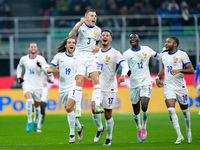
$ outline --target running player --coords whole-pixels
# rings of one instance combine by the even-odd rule
[[[147,136],[147,129],[146,129],[148,113],[148,106],[151,95],[152,87],[152,80],[150,75],[149,66],[149,61],[151,57],[158,58],[159,54],[151,49],[150,47],[146,46],[141,46],[139,45],[140,39],[138,35],[134,33],[130,35],[129,40],[131,46],[128,50],[124,52],[123,57],[127,62],[129,66],[131,72],[130,79],[130,96],[133,109],[133,114],[137,129],[137,133],[138,141],[141,142],[145,140]],[[141,127],[140,118],[140,104],[141,102],[142,116],[142,125]]]
[[[40,106],[42,90],[42,77],[41,79],[42,70],[44,70],[44,68],[40,68],[37,66],[37,62],[39,62],[42,66],[46,66],[47,65],[46,61],[43,56],[37,55],[38,48],[36,43],[30,43],[30,45],[28,49],[29,50],[29,54],[25,56],[21,57],[21,58],[17,67],[17,75],[18,81],[19,83],[23,83],[22,86],[24,95],[26,99],[26,106],[28,122],[26,127],[26,131],[29,133],[31,131],[32,123],[32,104],[34,101],[34,119],[33,130],[37,132],[37,128],[38,120],[40,117],[40,112],[41,110],[39,106]],[[23,69],[24,67],[25,71],[24,78],[22,78]]]
[[[168,37],[165,43],[165,47],[168,52],[164,52],[162,55],[162,61],[163,65],[161,69],[156,78],[156,83],[158,87],[163,87],[163,83],[159,80],[165,73],[164,88],[165,102],[169,113],[170,119],[175,130],[177,134],[177,139],[174,144],[180,144],[184,139],[182,134],[181,133],[178,121],[178,118],[175,112],[175,104],[177,99],[183,114],[183,115],[186,125],[186,138],[188,143],[191,143],[192,141],[191,126],[190,113],[188,109],[189,99],[188,91],[186,85],[186,83],[184,79],[184,74],[193,74],[194,70],[192,65],[187,54],[184,52],[177,49],[179,45],[179,41],[178,38],[174,37]]]
[[[127,73],[129,69],[128,65],[123,58],[120,52],[115,49],[111,47],[110,43],[112,40],[112,35],[110,31],[105,29],[102,33],[101,40],[101,49],[98,54],[99,67],[101,70],[100,78],[101,94],[101,99],[103,107],[105,111],[104,113],[106,121],[107,136],[104,145],[106,146],[110,146],[112,142],[112,134],[114,123],[114,121],[112,115],[112,110],[115,106],[115,103],[118,89],[116,76],[119,65],[123,66],[122,67],[122,71],[121,75],[118,80],[119,84],[120,83],[125,81],[125,76]],[[101,114],[93,114],[93,119],[98,128],[98,131],[94,139],[94,142],[98,142],[101,138],[101,137],[104,132],[104,128],[102,124],[101,118]]]
[[[71,38],[66,38],[56,49],[58,53],[55,56],[51,63],[50,67],[47,69],[47,73],[51,73],[51,71],[54,67],[58,67],[59,65],[59,73],[60,77],[59,84],[59,95],[63,104],[66,109],[68,117],[68,121],[70,129],[69,143],[75,143],[75,126],[77,127],[78,133],[78,141],[81,142],[83,138],[83,132],[84,126],[80,124],[78,118],[75,118],[74,105],[75,107],[75,83],[76,85],[74,70],[74,59],[73,61],[75,46],[75,39]]]

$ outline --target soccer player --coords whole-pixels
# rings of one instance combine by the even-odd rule
[[[37,55],[38,48],[36,43],[30,43],[30,45],[28,49],[29,50],[29,54],[25,56],[21,57],[21,58],[17,67],[17,75],[18,81],[19,83],[23,83],[22,86],[24,95],[26,99],[26,106],[28,122],[26,127],[26,131],[29,133],[31,131],[32,123],[32,104],[34,100],[34,119],[33,130],[37,132],[37,128],[38,120],[40,117],[40,112],[41,110],[39,106],[40,106],[42,90],[42,77],[41,79],[42,72],[44,68],[40,68],[37,66],[37,62],[39,62],[42,66],[46,66],[47,65],[46,61],[43,56]],[[22,78],[23,69],[25,69],[25,71],[24,78]]]
[[[76,117],[81,117],[81,109],[82,89],[84,80],[85,72],[92,80],[93,85],[92,104],[92,110],[93,114],[98,113],[103,113],[104,111],[100,106],[100,100],[101,90],[99,82],[99,72],[98,67],[97,58],[95,54],[99,51],[99,44],[101,32],[101,29],[97,26],[95,25],[97,18],[97,16],[95,10],[90,9],[92,10],[87,10],[85,14],[85,18],[81,18],[80,20],[69,33],[69,37],[72,37],[77,36],[77,42],[75,51],[74,56],[75,65],[76,83],[76,90],[75,95],[77,112]]]
[[[181,133],[178,121],[178,118],[175,112],[175,104],[177,99],[183,114],[183,115],[186,125],[186,138],[188,143],[191,143],[192,141],[191,126],[190,113],[188,109],[189,99],[188,91],[186,85],[186,83],[184,79],[184,74],[193,74],[194,70],[192,65],[187,54],[185,52],[178,50],[179,42],[178,38],[174,37],[168,37],[165,43],[165,47],[167,51],[162,54],[162,61],[163,65],[161,69],[156,78],[156,83],[158,87],[163,87],[163,83],[158,79],[160,78],[165,74],[164,84],[164,88],[165,102],[169,113],[170,119],[175,130],[177,134],[177,139],[174,144],[180,144],[184,139],[182,134]]]
[[[40,117],[38,121],[38,127],[37,132],[41,132],[41,128],[44,121],[45,115],[45,109],[47,104],[48,96],[48,91],[47,82],[52,83],[54,82],[54,77],[53,73],[49,74],[48,75],[42,72],[41,79],[42,77],[42,94],[40,108],[41,108],[41,112]],[[38,54],[44,57],[44,53],[41,51],[39,51]],[[42,66],[38,63],[40,62],[37,63],[38,67],[40,67]],[[50,65],[46,66],[46,68],[50,67],[48,66]],[[48,77],[48,82],[47,79],[47,75]]]
[[[140,39],[138,35],[134,33],[132,33],[129,38],[129,41],[131,46],[128,50],[123,53],[123,58],[125,59],[129,66],[131,72],[130,79],[130,96],[133,109],[133,114],[137,129],[137,133],[138,141],[141,142],[145,140],[147,136],[147,131],[146,127],[148,114],[148,104],[151,96],[152,86],[152,80],[150,75],[149,66],[149,61],[151,57],[158,58],[159,54],[151,49],[150,47],[146,46],[140,46],[139,43]],[[142,116],[142,125],[141,127],[140,118],[140,104],[141,102]]]
[[[200,104],[200,62],[199,62],[196,68],[196,71],[194,81],[194,85],[196,88],[196,83],[198,83],[197,88],[198,96],[198,101]],[[200,116],[200,112],[199,110],[199,114]],[[198,82],[197,81],[198,79]]]
[[[77,127],[78,133],[78,141],[81,142],[83,138],[83,132],[84,126],[80,124],[78,118],[75,118],[76,115],[74,111],[75,99],[75,86],[76,84],[74,70],[74,59],[73,61],[75,46],[75,39],[71,38],[66,38],[56,49],[58,53],[57,53],[52,61],[50,66],[47,70],[47,74],[52,72],[48,69],[52,69],[59,66],[59,73],[60,77],[59,84],[59,95],[63,104],[66,109],[68,117],[68,121],[70,129],[70,134],[69,143],[75,143],[75,126]]]
[[[115,103],[118,89],[116,76],[117,70],[120,64],[122,67],[122,71],[121,75],[118,80],[119,84],[120,83],[125,81],[125,76],[127,73],[129,69],[128,65],[123,58],[120,52],[115,49],[111,47],[110,43],[112,40],[112,35],[110,31],[105,29],[102,33],[101,38],[101,49],[98,54],[98,57],[99,67],[101,71],[100,77],[101,95],[101,100],[103,107],[105,111],[104,113],[106,121],[107,136],[104,145],[106,146],[110,146],[112,142],[112,134],[114,123],[114,121],[112,115],[112,110],[115,106]],[[94,142],[99,142],[103,133],[104,133],[104,128],[102,124],[101,118],[101,114],[93,114],[93,119],[98,128],[98,131],[94,139]]]

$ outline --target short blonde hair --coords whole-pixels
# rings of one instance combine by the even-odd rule
[[[96,14],[96,10],[92,9],[90,9],[86,11],[85,16],[90,12],[95,12]]]

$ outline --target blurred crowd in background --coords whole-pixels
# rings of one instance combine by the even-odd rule
[[[138,15],[138,19],[142,15],[172,15],[174,16],[170,19],[162,17],[162,24],[165,25],[175,25],[173,26],[189,25],[193,23],[193,21],[190,21],[188,16],[191,14],[200,14],[200,0],[168,0],[164,1],[156,0],[38,0],[36,1],[38,8],[38,12],[35,13],[35,16],[51,16],[49,17],[58,16],[83,16],[86,10],[91,9],[91,8],[96,10],[98,15]],[[9,28],[9,24],[2,18],[11,16],[10,13],[12,10],[7,0],[0,0],[0,29],[5,29]],[[157,22],[156,18],[153,18],[147,21],[148,20],[137,19],[137,18],[127,23],[128,26],[140,26],[144,25],[149,26],[156,26]],[[108,19],[109,20],[98,20],[98,26],[102,27],[105,26],[111,26],[116,23],[120,26],[120,21],[116,20],[116,22],[112,22]],[[65,20],[62,20],[56,23],[57,27],[72,27],[73,25]],[[48,27],[48,24],[43,24],[43,27]],[[175,16],[182,15],[181,19]]]

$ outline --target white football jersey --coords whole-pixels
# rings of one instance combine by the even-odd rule
[[[74,66],[74,62],[73,55],[71,56],[66,54],[68,53],[64,52],[59,52],[61,53],[57,53],[51,62],[51,65],[56,66],[54,67],[59,66],[59,93],[66,92],[66,91],[71,89],[74,88],[74,87],[76,83],[75,79]]]
[[[77,32],[77,40],[75,52],[74,56],[76,56],[80,55],[84,57],[90,57],[91,55],[95,55],[95,52],[93,52],[94,49],[97,41],[100,41],[101,31],[101,29],[97,26],[96,25],[92,27],[90,27],[85,23],[81,25]],[[75,25],[77,26],[80,22],[79,22]]]
[[[42,72],[41,68],[38,67],[36,63],[37,61],[40,62],[41,66],[46,66],[47,64],[45,59],[43,59],[45,58],[39,55],[36,55],[36,57],[32,59],[30,57],[28,53],[28,55],[21,57],[20,62],[19,60],[19,65],[20,67],[24,67],[25,69],[24,80],[23,87],[28,86],[30,86],[34,88],[35,89],[41,88],[42,86],[42,77],[41,79]],[[20,75],[19,75],[17,76],[22,76]]]
[[[175,75],[170,74],[171,70],[179,69],[183,69],[186,64],[191,63],[188,56],[185,52],[178,50],[175,51],[175,52],[171,54],[167,52],[164,52],[162,55],[162,62],[164,66],[165,79],[164,80],[164,86],[170,87],[170,88],[174,90],[178,90],[181,89],[186,88],[186,83],[184,79],[184,75],[183,73],[179,73]]]
[[[150,75],[149,66],[149,61],[152,56],[154,57],[158,57],[158,56],[157,52],[153,51],[150,47],[146,46],[140,46],[139,50],[134,50],[131,48],[130,48],[126,51],[123,53],[123,57],[126,61],[128,64],[131,71],[130,82],[130,88],[134,88],[143,86],[150,85],[152,84],[152,80]]]
[[[120,52],[111,47],[106,51],[104,51],[100,50],[98,54],[99,67],[101,71],[101,73],[99,77],[101,89],[102,91],[113,92],[117,92],[118,90],[117,80],[116,78],[117,70],[121,62],[124,61],[122,56]]]

